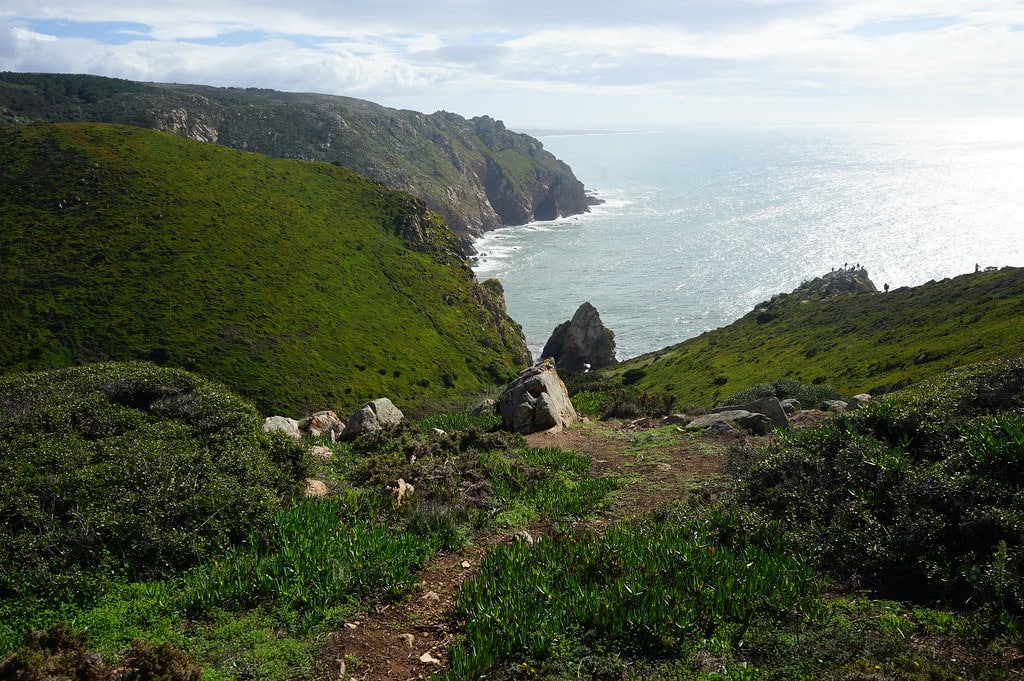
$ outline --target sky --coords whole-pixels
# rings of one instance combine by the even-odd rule
[[[545,0],[164,0],[5,0],[0,8],[0,71],[86,73],[144,81],[190,83],[347,95],[428,113],[444,109],[467,117],[488,114],[517,129],[666,129],[700,123],[794,123],[1024,116],[1024,0]]]

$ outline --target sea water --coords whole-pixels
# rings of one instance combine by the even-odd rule
[[[538,135],[547,150],[570,165],[579,179],[604,202],[587,214],[497,230],[476,241],[475,271],[480,279],[497,278],[504,286],[509,314],[522,324],[531,350],[537,355],[556,325],[569,319],[581,302],[590,301],[615,335],[619,360],[654,351],[734,321],[761,302],[835,268],[860,264],[880,289],[916,285],[989,267],[1024,266],[1024,119],[915,124],[696,130],[677,132],[605,133]]]

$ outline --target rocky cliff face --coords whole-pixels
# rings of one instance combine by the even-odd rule
[[[277,92],[268,90],[142,83],[89,76],[1,73],[0,78],[0,125],[46,122],[88,121],[127,124],[170,132],[177,135],[277,157],[332,162],[424,199],[429,209],[438,212],[465,244],[488,229],[536,220],[546,220],[587,211],[589,202],[583,186],[568,166],[555,158],[534,138],[507,130],[501,122],[485,116],[469,120],[445,111],[429,114],[387,108],[367,101],[337,96]]]

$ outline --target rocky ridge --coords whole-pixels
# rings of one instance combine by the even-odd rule
[[[223,88],[193,85],[143,83],[81,75],[0,73],[0,125],[81,121],[126,124],[164,131],[188,138],[282,158],[332,162],[424,199],[428,207],[442,216],[468,249],[470,240],[489,229],[585,212],[592,201],[569,167],[545,150],[539,140],[508,130],[501,121],[483,115],[470,119],[444,111],[429,114],[395,109],[349,97],[255,89]]]

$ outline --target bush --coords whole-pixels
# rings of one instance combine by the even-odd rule
[[[668,392],[653,393],[639,392],[631,390],[618,390],[609,395],[602,415],[602,419],[620,418],[659,417],[671,414],[677,400],[676,396]]]
[[[722,401],[722,405],[733,405],[744,404],[768,397],[775,397],[780,400],[789,399],[796,399],[806,408],[819,408],[821,404],[827,400],[838,400],[843,398],[835,389],[823,384],[808,384],[791,379],[783,379],[771,384],[756,384],[746,389],[733,394]]]
[[[1024,395],[1020,359],[958,369],[938,379],[892,395],[818,429],[790,435],[751,469],[742,494],[745,503],[783,522],[801,547],[816,554],[821,567],[852,583],[861,582],[895,598],[923,603],[941,602],[953,607],[987,607],[1011,617],[1024,615],[1024,573],[1015,567],[1024,559],[1024,502],[1018,490],[1024,481],[1024,417],[1017,410]]]
[[[24,645],[0,660],[0,678],[27,681],[49,681],[55,679],[65,679],[82,681],[198,681],[202,672],[184,652],[166,643],[155,645],[139,640],[127,651],[118,665],[107,665],[96,652],[90,649],[85,635],[73,632],[65,625],[58,625],[48,630],[30,632]]]
[[[294,441],[266,434],[255,409],[225,389],[183,371],[134,363],[93,365],[45,373],[9,375],[0,380],[0,518],[0,591],[17,597],[48,596],[57,602],[85,599],[105,576],[136,578],[164,576],[197,564],[268,521],[307,471],[308,455]]]

